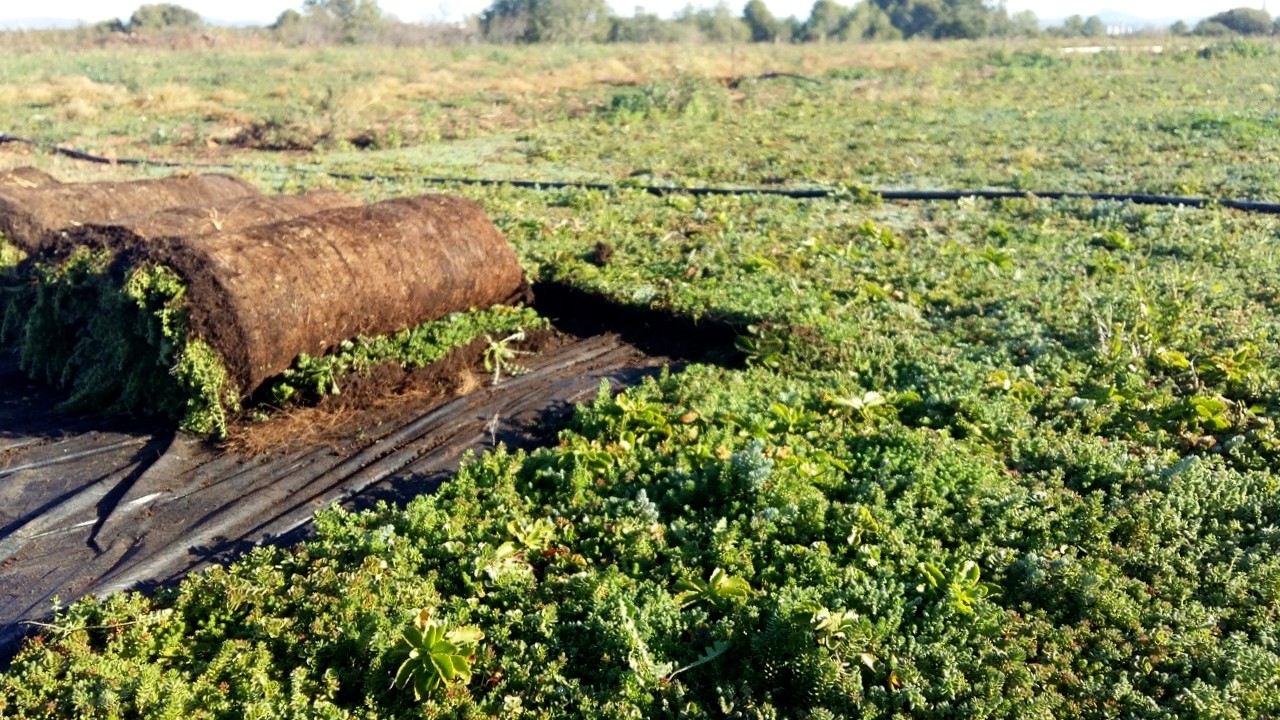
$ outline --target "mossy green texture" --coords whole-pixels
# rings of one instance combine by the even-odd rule
[[[22,299],[24,292],[18,269],[19,264],[26,258],[26,253],[11,243],[0,232],[0,352],[4,352],[13,344],[18,336],[23,323],[22,312],[23,308]]]
[[[110,253],[81,250],[62,261],[37,264],[30,281],[15,289],[15,306],[28,309],[6,313],[5,331],[19,338],[20,365],[30,376],[69,392],[61,407],[84,412],[129,413],[173,418],[183,430],[218,437],[225,435],[229,421],[241,410],[245,389],[236,387],[215,350],[202,340],[190,335],[187,321],[185,281],[168,266],[150,264],[112,270]],[[515,332],[549,326],[529,308],[497,307],[457,313],[386,337],[355,337],[340,344],[334,353],[321,357],[299,356],[293,367],[269,382],[268,394],[277,408],[339,392],[339,379],[350,372],[364,372],[377,363],[394,363],[412,369],[440,359],[448,350],[489,335],[506,336]]]
[[[877,206],[863,192],[814,202],[765,197],[653,197],[644,193],[466,188],[508,235],[535,279],[560,281],[627,303],[700,319],[738,322],[746,368],[698,364],[580,406],[546,448],[472,456],[436,494],[362,513],[322,512],[313,541],[290,549],[263,549],[150,597],[124,596],[64,608],[0,677],[0,705],[11,715],[549,718],[1252,718],[1280,716],[1280,312],[1280,219],[1232,211],[1041,199]],[[643,77],[635,87],[597,87],[519,106],[521,175],[546,178],[561,170],[699,184],[759,183],[1041,188],[1275,196],[1280,126],[1257,98],[1275,96],[1276,54],[1233,44],[1066,57],[1055,46],[919,45],[865,48],[899,60],[834,68],[813,83],[747,82],[734,91],[704,78]],[[474,628],[483,635],[461,675],[422,695],[393,682],[413,644],[405,640],[424,609],[444,628]],[[376,152],[317,159],[353,173],[426,172]],[[372,198],[422,189],[408,179],[365,188]],[[474,48],[499,63],[527,58],[519,48]]]
[[[0,277],[3,277],[6,273],[10,273],[21,261],[27,257],[25,252],[7,240],[1,232],[0,234]]]

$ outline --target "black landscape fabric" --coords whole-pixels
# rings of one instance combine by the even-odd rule
[[[11,357],[0,356],[0,664],[15,650],[16,640],[33,629],[22,622],[47,618],[55,595],[64,605],[80,597],[154,587],[262,542],[286,542],[301,536],[316,511],[335,502],[365,508],[380,500],[401,500],[430,490],[454,469],[467,449],[480,448],[496,440],[514,446],[530,440],[526,432],[549,412],[591,398],[604,378],[616,386],[634,384],[669,360],[644,356],[610,334],[569,343],[527,362],[528,373],[440,404],[413,403],[350,420],[349,434],[363,436],[363,443],[334,445],[328,442],[285,448],[252,458],[222,452],[199,438],[132,423],[63,416],[48,410],[55,400],[49,391],[26,380]]]

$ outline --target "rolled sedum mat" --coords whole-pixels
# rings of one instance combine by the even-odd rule
[[[221,435],[243,399],[287,369],[310,388],[309,359],[323,357],[350,340],[375,342],[396,334],[411,345],[427,325],[458,312],[481,308],[463,338],[524,319],[489,309],[527,298],[528,288],[513,250],[477,204],[459,197],[430,195],[365,205],[335,192],[264,196],[239,179],[218,175],[113,183],[61,184],[40,172],[0,174],[0,244],[8,248],[0,302],[0,349],[14,349],[27,375],[68,391],[65,408],[97,412],[125,412],[173,417],[187,430]],[[380,347],[393,360],[399,346]]]
[[[0,183],[0,233],[13,245],[29,254],[34,254],[55,240],[60,230],[86,224],[108,224],[121,218],[182,206],[211,207],[236,198],[257,194],[257,190],[247,182],[231,176],[217,174],[119,182],[69,183],[47,183],[29,179],[25,182]]]
[[[45,239],[39,259],[68,256],[80,248],[101,249],[116,253],[156,239],[234,232],[261,225],[338,208],[359,206],[360,202],[351,196],[331,191],[316,191],[297,195],[245,195],[204,205],[187,205],[127,216],[114,221],[80,224],[63,228]]]
[[[0,305],[0,348],[16,343],[20,344],[22,365],[30,377],[59,386],[68,385],[76,373],[66,371],[79,335],[88,321],[113,303],[111,295],[119,293],[120,282],[107,275],[118,254],[138,245],[169,237],[230,232],[334,208],[358,206],[360,201],[337,192],[314,192],[301,195],[246,195],[205,205],[176,207],[150,213],[128,216],[102,224],[72,225],[47,234],[40,250],[31,255],[25,271],[26,281],[6,289],[6,302]]]
[[[510,245],[475,202],[453,196],[429,195],[387,201],[361,207],[335,209],[233,232],[180,237],[139,245],[127,260],[132,265],[171,268],[187,287],[183,297],[189,339],[200,340],[220,359],[237,391],[247,396],[266,379],[287,369],[300,354],[321,356],[349,337],[384,335],[474,307],[487,307],[521,298],[525,287],[522,270]]]

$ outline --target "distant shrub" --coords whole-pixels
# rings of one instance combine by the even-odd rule
[[[632,17],[614,17],[610,19],[611,24],[608,38],[608,42],[629,43],[671,43],[696,42],[699,38],[698,32],[689,26],[660,18],[657,14],[640,13]]]
[[[105,35],[112,33],[123,33],[128,32],[128,27],[118,18],[99,22],[92,26],[93,30],[96,34]]]
[[[1192,33],[1197,35],[1209,37],[1218,37],[1227,36],[1232,34],[1232,30],[1228,27],[1220,22],[1207,19],[1197,23]]]
[[[629,122],[659,116],[713,116],[725,94],[722,88],[709,82],[686,78],[678,81],[650,83],[628,91],[617,93],[610,98],[608,105],[601,109],[601,113],[614,122]]]
[[[185,30],[197,29],[203,26],[203,20],[198,13],[175,4],[164,3],[160,4],[151,4],[140,6],[131,16],[127,26],[130,31],[143,30],[152,31]]]
[[[1025,51],[1011,51],[1007,49],[1001,49],[990,53],[987,57],[987,61],[990,65],[998,67],[1031,68],[1049,68],[1061,65],[1063,61],[1060,57],[1047,53],[1041,50]]]
[[[1245,7],[1240,7],[1216,14],[1208,18],[1206,22],[1220,24],[1232,32],[1244,35],[1266,35],[1272,33],[1272,19],[1268,12],[1260,9]]]
[[[1216,43],[1200,49],[1197,56],[1203,59],[1219,59],[1232,57],[1245,58],[1255,58],[1268,57],[1275,54],[1275,50],[1271,47],[1239,38],[1236,38],[1228,41]]]

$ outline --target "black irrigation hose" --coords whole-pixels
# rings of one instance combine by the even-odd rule
[[[790,79],[811,84],[822,85],[821,81],[816,79],[794,73],[780,72],[768,72],[754,76],[744,76],[734,79],[726,86],[731,89],[737,89],[745,82],[749,80],[761,81],[775,79]]]
[[[610,192],[624,189],[637,190],[658,196],[677,194],[697,196],[765,195],[800,199],[819,199],[837,196],[844,191],[824,188],[788,189],[745,187],[689,187],[609,183],[517,180],[348,173],[307,168],[296,168],[311,172],[320,172],[336,179],[376,182],[389,182],[410,179],[430,184],[450,184],[480,186],[503,186],[539,190],[571,189]],[[993,199],[1012,199],[1034,197],[1054,200],[1065,199],[1129,202],[1140,205],[1202,207],[1215,206],[1262,214],[1280,214],[1280,203],[1199,197],[1124,193],[1012,190],[871,190],[867,192],[888,201],[956,201],[966,198]],[[236,170],[246,166],[225,163],[180,162],[137,158],[108,158],[42,141],[0,133],[0,145],[11,143],[25,144],[74,159],[93,163],[134,166],[153,165],[158,167]]]

